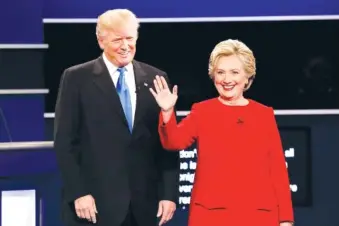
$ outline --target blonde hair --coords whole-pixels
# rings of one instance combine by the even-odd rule
[[[255,58],[251,49],[248,47],[242,42],[238,40],[228,39],[229,40],[222,41],[217,44],[214,48],[210,56],[209,63],[208,72],[209,76],[213,79],[214,77],[213,73],[216,65],[219,59],[224,56],[228,56],[235,55],[239,57],[239,58],[242,62],[243,63],[245,72],[248,74],[248,82],[245,86],[244,91],[248,90],[252,84],[256,74],[256,63]]]
[[[131,22],[134,23],[136,31],[137,31],[140,25],[138,20],[135,14],[129,10],[127,9],[112,9],[114,10],[109,10],[105,12],[98,17],[96,29],[96,35],[99,36],[105,36],[108,31],[113,30],[127,22]]]

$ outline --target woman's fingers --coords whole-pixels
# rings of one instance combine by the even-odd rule
[[[151,93],[154,97],[155,99],[157,97],[157,93],[151,88],[149,88],[149,89]]]
[[[168,89],[168,85],[164,77],[162,76],[161,75],[160,80],[162,83],[162,85],[164,89]]]
[[[160,89],[157,79],[154,79],[153,83],[154,81],[154,86],[157,94],[158,93],[160,92]]]

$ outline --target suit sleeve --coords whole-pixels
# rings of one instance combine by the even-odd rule
[[[80,122],[79,105],[79,88],[73,75],[67,69],[62,75],[57,99],[55,112],[54,133],[54,148],[56,152],[57,161],[61,172],[62,179],[64,190],[64,195],[67,201],[72,202],[78,198],[88,194],[85,189],[84,184],[81,178],[81,174],[78,159],[80,154],[78,144],[79,143],[78,136],[78,131]]]
[[[273,109],[270,107],[270,128],[271,126],[270,133],[270,142],[271,146],[270,151],[270,162],[271,174],[275,191],[278,200],[279,222],[294,222],[294,217],[293,213],[292,200],[290,189],[290,185],[288,173],[285,160],[284,152],[279,132],[275,118]]]

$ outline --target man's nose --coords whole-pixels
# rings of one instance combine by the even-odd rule
[[[126,39],[123,39],[121,44],[121,48],[126,49],[128,48],[128,43]]]

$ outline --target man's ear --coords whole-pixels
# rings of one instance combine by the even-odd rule
[[[101,50],[105,49],[104,48],[104,40],[101,36],[97,35],[97,41]]]

